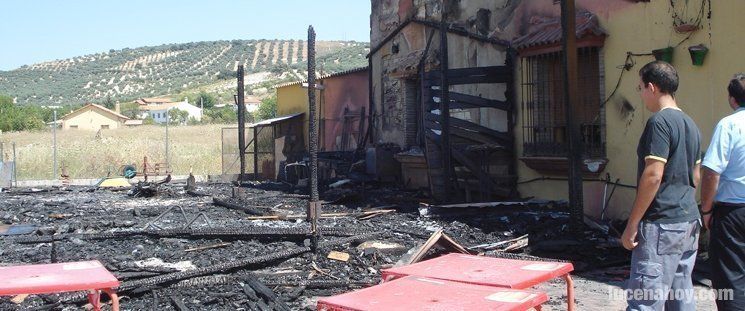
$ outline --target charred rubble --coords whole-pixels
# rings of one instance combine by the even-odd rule
[[[0,194],[0,265],[34,264],[98,259],[119,278],[122,310],[314,310],[317,297],[337,294],[379,283],[381,269],[407,262],[415,252],[426,258],[448,250],[435,247],[423,249],[423,244],[437,232],[443,232],[467,252],[502,257],[530,259],[550,258],[572,260],[579,270],[606,265],[624,265],[627,255],[612,244],[612,238],[600,231],[586,231],[582,244],[568,237],[568,214],[562,203],[530,201],[491,206],[479,205],[452,208],[419,204],[429,200],[419,193],[371,185],[356,185],[352,183],[343,191],[332,189],[320,198],[325,202],[318,222],[320,237],[316,250],[310,241],[313,234],[304,217],[309,198],[305,195],[260,189],[271,185],[234,186],[230,184],[202,184],[185,188],[176,184],[161,184],[151,196],[128,196],[126,192],[84,188],[14,189]],[[77,309],[86,303],[85,293],[67,293],[55,295],[34,295],[12,302],[10,297],[0,297],[0,310],[54,310]]]

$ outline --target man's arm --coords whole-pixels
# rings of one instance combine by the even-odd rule
[[[720,176],[720,174],[712,170],[707,167],[703,167],[703,177],[701,191],[702,206],[701,208],[703,216],[703,222],[704,226],[708,229],[710,228],[711,212],[713,211],[713,204],[716,193],[717,193]]]
[[[664,171],[665,162],[655,159],[649,158],[645,160],[645,168],[637,186],[637,193],[628,222],[623,234],[621,241],[625,248],[631,250],[637,245],[636,238],[639,224],[642,218],[651,204],[659,188]]]
[[[693,172],[693,176],[694,188],[698,188],[701,183],[701,162],[699,161],[694,165]]]

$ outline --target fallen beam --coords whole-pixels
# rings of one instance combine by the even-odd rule
[[[265,212],[251,207],[245,206],[240,205],[229,202],[227,200],[223,200],[216,198],[218,197],[213,197],[213,204],[223,207],[235,210],[243,211],[243,212],[254,215],[263,216],[265,215]]]
[[[82,240],[96,240],[119,239],[143,236],[155,238],[217,238],[221,237],[228,238],[294,240],[304,238],[312,234],[309,227],[274,228],[272,227],[234,227],[212,228],[185,228],[150,230],[134,230],[78,234],[51,235],[20,237],[15,238],[10,241],[20,244],[27,244],[50,243],[54,241],[60,241],[75,238]],[[354,228],[334,227],[322,227],[318,229],[322,235],[331,236],[351,236],[369,233],[369,231],[362,231]]]
[[[309,247],[301,247],[289,250],[274,252],[267,255],[258,256],[224,263],[192,270],[182,271],[130,282],[125,282],[120,285],[119,292],[125,292],[137,288],[156,285],[167,284],[186,279],[213,274],[251,267],[258,267],[278,261],[288,259],[310,251]]]
[[[261,282],[254,276],[250,274],[243,277],[243,278],[247,285],[251,287],[255,291],[257,295],[264,298],[269,304],[273,304],[275,310],[287,311],[291,310],[289,306],[284,302],[279,299],[274,292]]]

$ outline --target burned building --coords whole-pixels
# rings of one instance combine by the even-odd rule
[[[534,197],[554,200],[567,198],[568,134],[561,75],[562,37],[559,2],[551,0],[371,0],[371,104],[374,109],[372,144],[378,146],[395,145],[407,154],[406,161],[416,161],[426,167],[429,187],[433,195],[458,201]],[[741,50],[742,42],[729,40],[743,24],[735,14],[745,8],[745,4],[737,2],[717,4],[707,0],[681,1],[576,0],[576,32],[578,50],[579,100],[574,103],[584,148],[582,153],[585,214],[593,218],[625,219],[634,199],[636,180],[636,144],[649,115],[635,91],[640,66],[655,59],[667,60],[678,69],[682,88],[675,94],[680,106],[700,127],[705,149],[715,123],[728,113],[725,86],[734,73],[745,65],[736,51]],[[449,97],[447,111],[442,110],[443,97],[441,90],[443,72],[447,72]],[[446,136],[451,152],[442,152],[442,146],[435,141]],[[447,49],[441,48],[443,19],[446,29]],[[450,124],[442,124],[448,112]]]
[[[494,1],[441,1],[374,1],[372,5],[370,66],[372,74],[371,100],[374,113],[372,142],[376,145],[395,144],[407,155],[410,161],[426,162],[429,185],[436,199],[484,200],[516,197],[514,139],[513,55],[508,42],[491,36],[504,12],[490,9],[496,5]]]

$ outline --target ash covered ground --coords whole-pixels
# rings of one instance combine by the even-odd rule
[[[451,210],[441,213],[433,209],[424,216],[419,210],[419,193],[384,187],[326,192],[322,213],[340,216],[319,219],[320,237],[317,251],[313,252],[309,226],[303,218],[309,200],[302,195],[270,190],[266,186],[237,188],[230,184],[200,184],[196,192],[187,193],[180,184],[161,185],[154,197],[130,197],[127,192],[87,188],[14,189],[0,194],[0,223],[7,232],[0,236],[0,266],[88,260],[99,260],[120,279],[121,310],[315,310],[318,297],[338,294],[380,283],[380,270],[395,265],[414,251],[439,228],[466,248],[529,236],[525,246],[510,242],[489,251],[485,245],[471,249],[487,256],[530,259],[570,260],[574,263],[578,306],[582,309],[599,309],[603,306],[625,306],[623,301],[608,301],[608,289],[621,287],[628,272],[628,253],[607,243],[610,239],[600,232],[586,231],[579,238],[567,239],[569,216],[559,204],[543,204]],[[11,302],[11,297],[0,297],[0,310],[80,310],[87,303],[83,292],[56,295],[32,295],[19,303]],[[551,300],[543,310],[564,310],[566,301],[563,281],[553,281],[537,288],[549,292]],[[346,261],[326,258],[331,251],[346,253],[350,258]],[[252,214],[277,215],[272,219],[256,219]],[[433,249],[426,254],[433,256],[445,250]],[[510,252],[499,251],[511,245],[516,247]],[[216,205],[214,198],[226,204]]]

